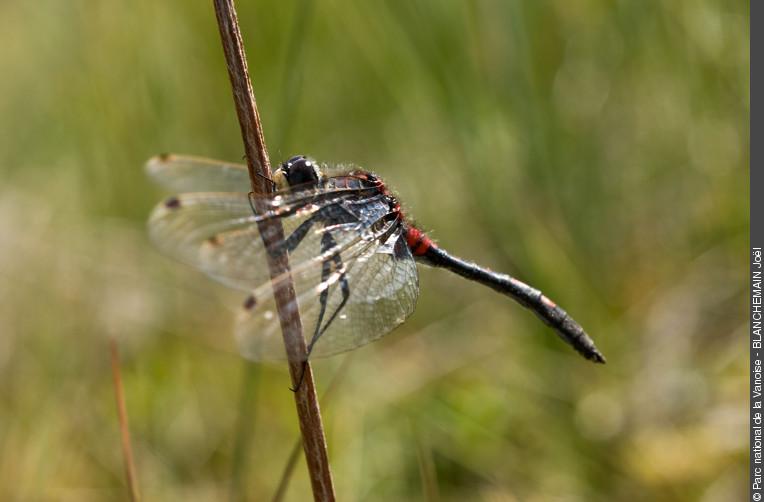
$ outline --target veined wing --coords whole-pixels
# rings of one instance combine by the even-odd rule
[[[251,186],[246,165],[227,162],[199,157],[170,154],[163,154],[151,158],[146,164],[146,170],[152,178],[169,191],[177,193],[190,192],[248,192]]]
[[[167,254],[198,268],[226,285],[248,291],[270,280],[266,250],[257,224],[272,218],[279,218],[283,227],[285,240],[276,243],[289,249],[290,266],[294,268],[301,265],[321,267],[321,262],[315,260],[322,255],[321,240],[324,233],[330,230],[335,241],[334,253],[339,252],[352,244],[375,223],[389,213],[389,206],[382,195],[363,199],[353,199],[351,191],[337,191],[337,193],[298,192],[264,199],[272,208],[263,215],[254,216],[246,193],[189,193],[172,197],[156,207],[149,219],[149,233],[155,244]]]
[[[239,163],[233,163],[200,157],[171,154],[162,154],[151,158],[147,162],[145,168],[150,177],[160,185],[173,193],[199,192],[249,192],[251,187],[247,166]],[[325,191],[311,186],[295,186],[283,191],[262,196],[269,199],[278,195],[289,198],[289,194],[300,193],[304,196],[313,193]],[[331,169],[325,165],[321,167],[326,171],[335,171],[330,174],[332,180],[353,179],[354,176],[347,174],[353,166],[349,165],[343,165],[341,170],[337,168]],[[340,182],[345,188],[335,188],[334,191],[350,191],[354,192],[363,191],[363,188],[347,188],[347,183]]]
[[[322,282],[321,267],[305,267],[291,272],[297,301],[286,308],[299,309],[305,339],[308,344],[314,335],[321,308],[320,295],[323,290],[328,290],[323,326],[343,302],[342,283],[343,277],[347,282],[349,293],[347,301],[315,344],[310,357],[324,357],[350,350],[380,338],[402,323],[413,312],[418,295],[418,277],[416,265],[402,234],[397,230],[388,236],[381,246],[379,242],[396,222],[391,222],[340,252],[342,266],[337,268]],[[248,298],[237,321],[236,334],[242,355],[254,360],[276,360],[285,358],[285,350],[271,284],[268,280]]]

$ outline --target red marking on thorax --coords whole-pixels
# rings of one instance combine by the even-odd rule
[[[431,239],[424,233],[414,227],[409,227],[406,234],[407,243],[412,253],[416,256],[423,256],[433,245]]]

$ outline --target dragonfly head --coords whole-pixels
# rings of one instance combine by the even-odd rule
[[[286,189],[301,186],[317,186],[324,179],[324,175],[316,161],[300,154],[299,156],[295,156],[284,162],[280,166],[273,175],[273,179],[278,189]]]

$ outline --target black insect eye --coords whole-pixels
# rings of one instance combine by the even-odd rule
[[[282,164],[281,169],[288,182],[289,186],[295,186],[309,184],[316,185],[319,181],[319,171],[316,162],[302,155],[298,156],[294,156]]]
[[[305,155],[298,155],[290,158],[286,161],[281,164],[280,168],[287,177],[293,167],[306,159]]]
[[[307,159],[304,155],[297,155],[299,156],[294,156],[289,159],[282,165],[287,166],[288,166],[296,164]]]

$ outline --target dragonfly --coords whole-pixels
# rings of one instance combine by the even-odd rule
[[[601,364],[606,360],[584,329],[566,312],[538,290],[509,275],[496,272],[448,253],[406,217],[399,201],[377,174],[361,169],[331,169],[304,155],[290,157],[273,174],[274,192],[260,195],[244,191],[251,185],[246,165],[167,153],[151,158],[146,165],[147,173],[164,188],[176,193],[156,206],[147,221],[150,237],[157,247],[170,256],[195,267],[225,285],[248,293],[237,315],[234,333],[242,356],[258,361],[283,360],[286,356],[273,292],[280,281],[292,280],[295,292],[294,300],[284,308],[298,311],[304,328],[307,346],[304,357],[327,357],[363,346],[391,332],[413,313],[419,292],[417,263],[444,269],[508,296],[532,312],[583,357]],[[268,258],[286,252],[290,270],[278,278],[270,278]],[[283,226],[283,238],[261,235],[276,218]]]

